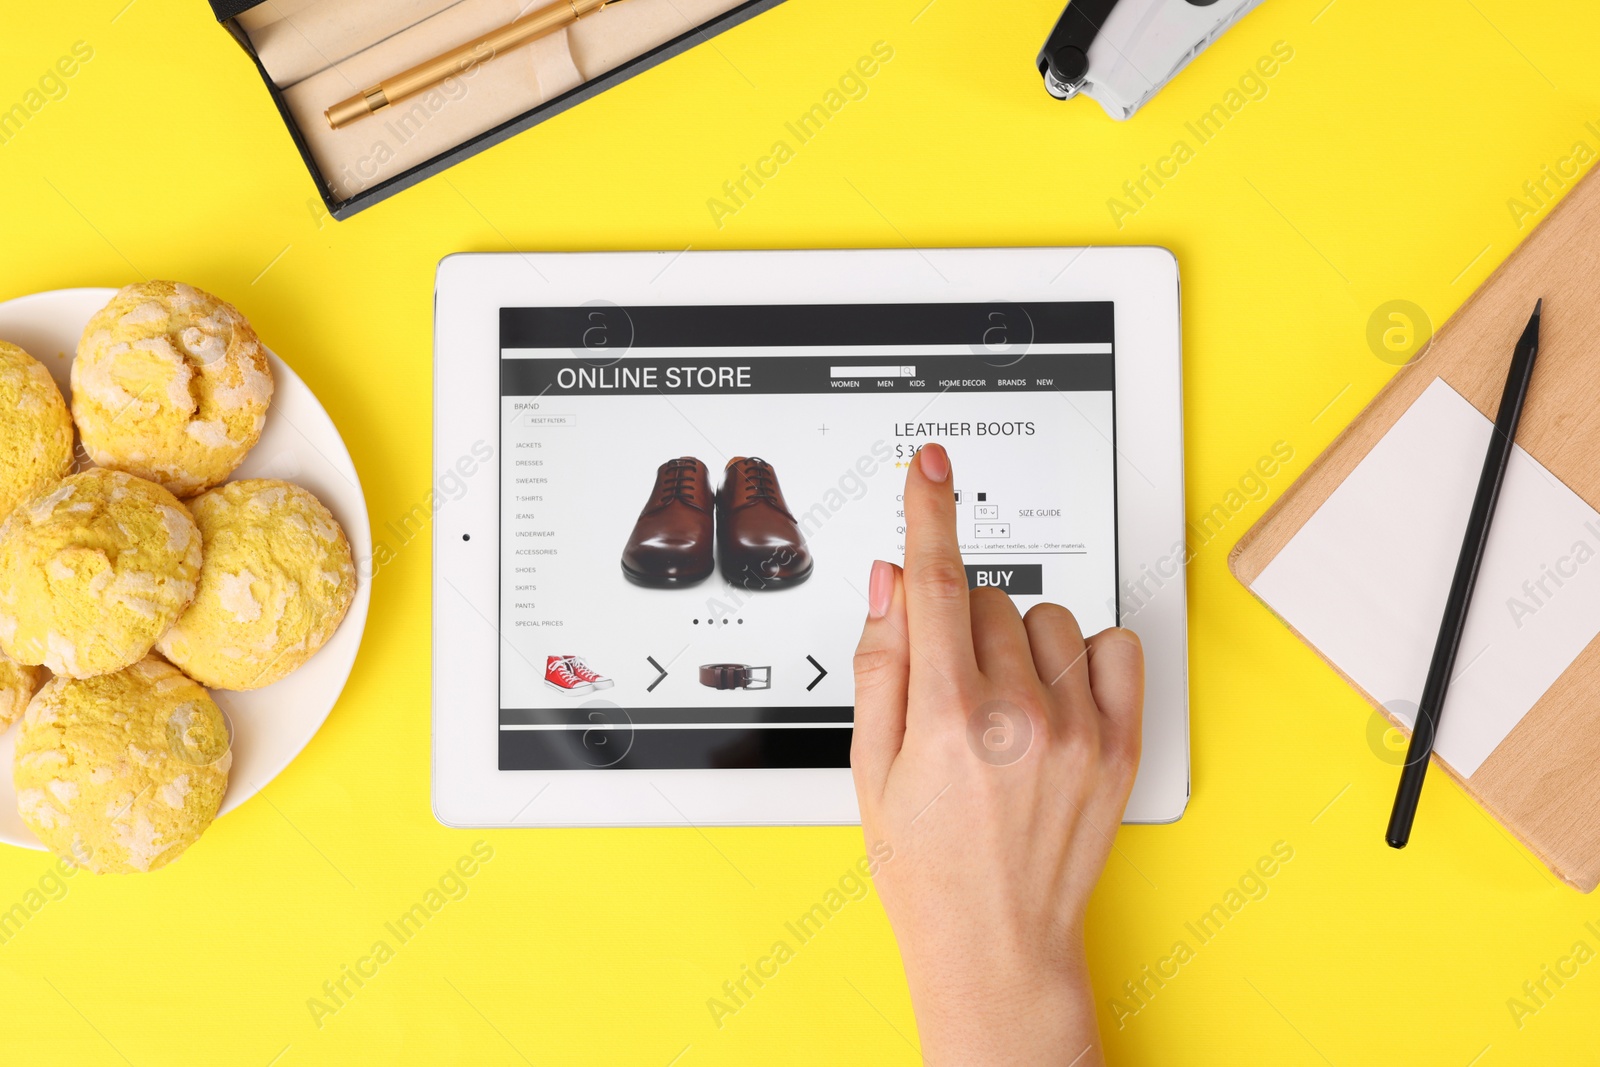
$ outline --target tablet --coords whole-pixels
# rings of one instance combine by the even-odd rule
[[[1173,256],[1160,248],[994,249],[454,255],[438,266],[435,323],[434,482],[426,502],[379,531],[403,541],[428,526],[433,534],[433,798],[436,817],[451,826],[841,824],[859,820],[848,762],[853,716],[852,663],[872,560],[903,558],[905,468],[922,444],[939,441],[953,456],[961,545],[970,583],[1007,590],[1022,611],[1046,599],[1069,606],[1087,634],[1119,623],[1140,633],[1148,659],[1143,759],[1126,818],[1149,823],[1178,819],[1188,799],[1185,561],[1178,274]]]

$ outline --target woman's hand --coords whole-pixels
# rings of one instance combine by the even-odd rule
[[[926,1062],[935,1065],[1017,1064],[1085,1067],[1102,1062],[1083,945],[1084,911],[1120,824],[1138,764],[1144,664],[1139,640],[1127,630],[1108,629],[1085,641],[1070,611],[1042,603],[1021,617],[1007,594],[993,589],[969,591],[958,544],[950,459],[941,446],[929,444],[909,467],[905,492],[906,556],[904,569],[876,561],[869,579],[868,616],[855,660],[856,716],[851,760],[868,847],[883,840],[893,851],[874,879],[902,952]]]

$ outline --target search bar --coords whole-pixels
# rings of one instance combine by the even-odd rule
[[[835,379],[846,378],[909,378],[916,377],[916,368],[912,366],[836,366],[830,368],[830,377]]]

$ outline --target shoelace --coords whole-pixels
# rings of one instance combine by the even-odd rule
[[[676,500],[692,506],[698,507],[692,497],[698,473],[695,465],[692,461],[679,459],[670,461],[665,465],[668,469],[659,477],[671,479],[662,485],[660,495],[656,502],[656,506],[664,506]]]
[[[557,678],[564,681],[585,681],[573,671],[568,660],[562,660],[557,662],[552,669]]]
[[[580,679],[586,681],[592,681],[601,677],[598,673],[592,670],[581,657],[568,657],[565,662]]]
[[[768,462],[758,457],[747,457],[737,465],[748,495],[738,506],[743,507],[752,506],[757,503],[766,502],[787,516],[789,512],[779,503],[775,473]]]

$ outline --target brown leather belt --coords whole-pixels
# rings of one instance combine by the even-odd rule
[[[755,666],[734,663],[702,664],[699,669],[699,682],[704,686],[721,690],[745,689],[752,690],[765,690],[771,688],[770,666]]]

